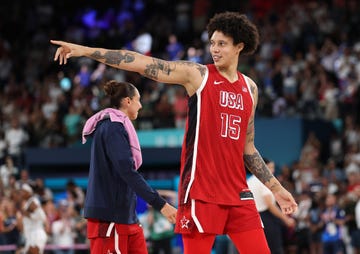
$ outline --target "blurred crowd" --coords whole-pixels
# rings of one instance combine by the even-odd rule
[[[43,229],[48,237],[47,241],[48,245],[46,249],[45,253],[61,254],[88,253],[88,246],[86,234],[86,221],[82,215],[82,210],[84,201],[85,193],[83,189],[76,185],[74,181],[69,180],[64,187],[64,192],[61,198],[56,201],[52,190],[44,185],[43,179],[39,178],[33,179],[27,169],[19,169],[12,164],[12,174],[7,176],[3,174],[4,170],[3,165],[1,168],[1,183],[0,188],[1,192],[0,211],[0,253],[12,253],[21,254],[27,240],[24,231],[24,226],[23,221],[26,214],[24,204],[27,200],[23,193],[24,189],[28,191],[24,186],[30,186],[30,197],[33,197],[40,201],[40,207],[46,215],[45,223],[43,225]],[[10,158],[8,163],[12,163]]]
[[[121,1],[117,5],[113,3],[89,1],[36,1],[26,2],[15,0],[10,4],[0,3],[0,138],[1,210],[3,221],[10,221],[17,209],[13,194],[24,170],[22,151],[25,146],[49,148],[80,145],[80,134],[84,121],[90,116],[107,105],[102,88],[104,81],[111,79],[130,81],[139,88],[143,107],[135,124],[138,129],[169,128],[184,128],[187,105],[187,95],[181,86],[167,86],[131,73],[113,69],[88,59],[79,59],[61,67],[52,61],[55,48],[49,44],[49,39],[59,39],[92,46],[117,49],[126,48],[157,57],[172,60],[188,60],[205,64],[211,62],[205,29],[208,18],[218,11],[231,10],[240,10],[248,15],[258,26],[261,36],[261,45],[253,56],[241,56],[239,70],[253,79],[259,86],[258,117],[301,117],[307,119],[328,121],[335,126],[330,138],[329,147],[324,147],[314,133],[309,134],[298,160],[291,165],[280,165],[279,177],[282,182],[298,199],[299,211],[295,216],[297,223],[295,228],[285,228],[287,253],[319,253],[327,241],[334,241],[341,245],[343,253],[360,253],[360,246],[353,244],[357,252],[352,252],[351,241],[352,237],[360,244],[360,218],[356,222],[355,209],[360,193],[360,104],[360,2],[355,0],[311,1],[289,1],[277,0],[265,2],[256,0],[219,2],[210,0],[154,1]],[[52,204],[46,210],[51,222],[56,217],[53,212],[59,212],[61,204]],[[340,230],[324,240],[321,235],[335,223]],[[321,155],[324,149],[331,151],[325,160]]]

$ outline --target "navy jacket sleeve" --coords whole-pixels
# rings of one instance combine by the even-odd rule
[[[113,164],[115,171],[128,185],[139,196],[156,209],[159,210],[165,205],[166,201],[152,188],[148,184],[143,177],[139,172],[135,170],[134,165],[134,161],[132,157],[128,135],[122,123],[115,122],[111,122],[108,127],[105,138],[104,137],[105,144],[103,144],[109,157],[109,159]]]

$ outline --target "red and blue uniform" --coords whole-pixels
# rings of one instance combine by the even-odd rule
[[[98,122],[96,126],[96,130],[92,133],[92,141],[90,167],[88,183],[84,208],[84,215],[88,220],[88,236],[91,246],[91,253],[123,253],[142,254],[147,253],[147,250],[142,228],[141,228],[136,212],[137,195],[144,199],[147,203],[151,204],[155,209],[159,210],[164,206],[166,201],[154,190],[150,187],[142,176],[135,168],[133,156],[130,148],[129,135],[122,123],[118,122],[112,122],[109,117]]]

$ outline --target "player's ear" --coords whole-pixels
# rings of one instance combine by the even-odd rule
[[[242,42],[241,42],[237,44],[237,49],[239,54],[244,48],[245,44]]]

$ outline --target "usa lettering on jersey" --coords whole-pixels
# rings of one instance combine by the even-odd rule
[[[231,108],[232,109],[236,109],[243,110],[244,108],[242,94],[236,94],[232,92],[224,91],[220,91],[220,106],[225,107]]]

